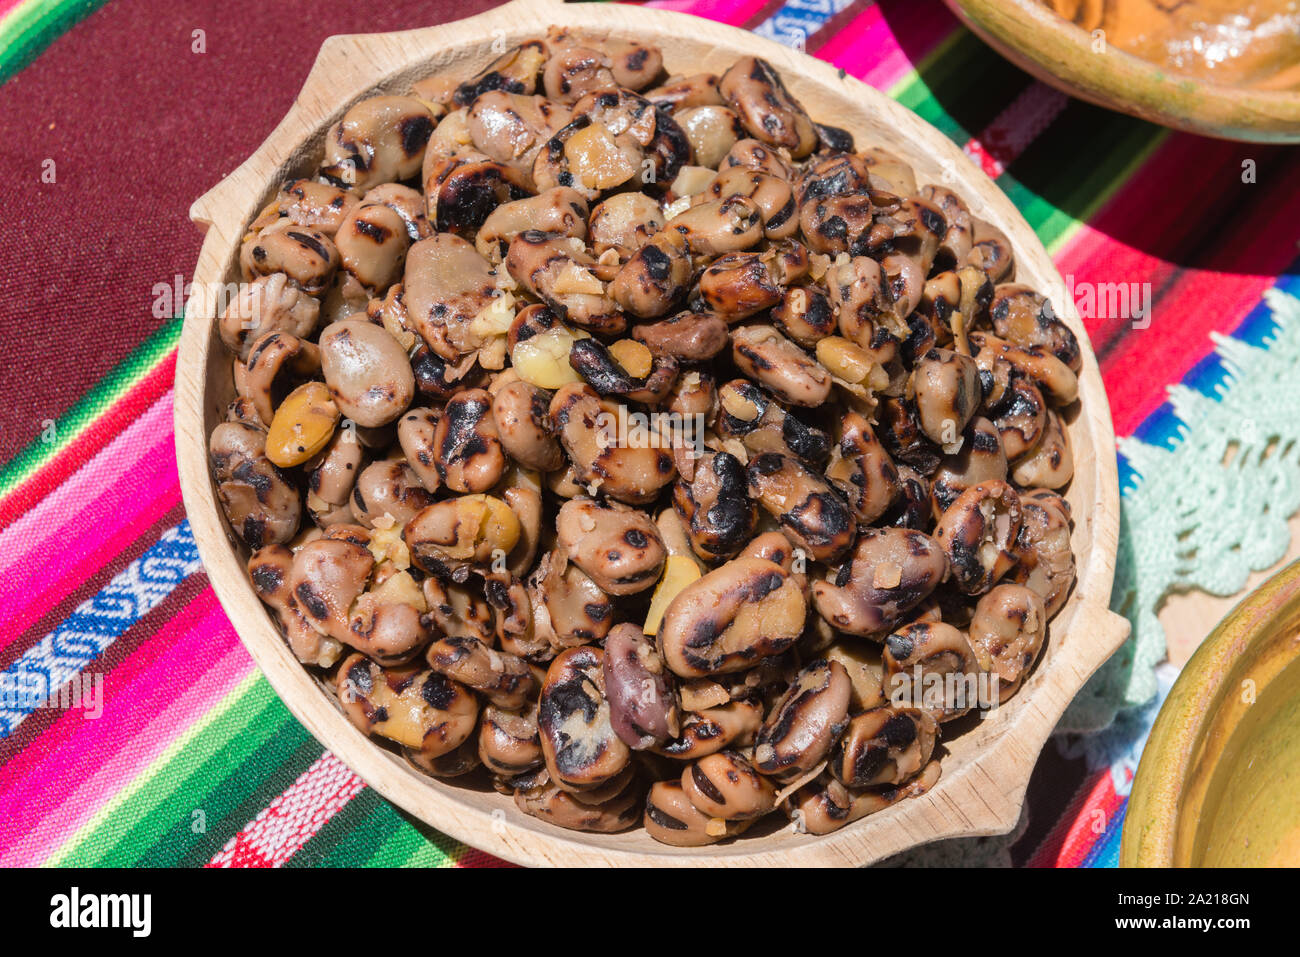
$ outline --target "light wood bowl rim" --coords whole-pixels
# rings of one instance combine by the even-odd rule
[[[561,5],[553,1],[519,0],[476,17],[420,30],[327,39],[292,110],[251,157],[193,205],[190,218],[208,230],[193,277],[196,291],[225,280],[233,267],[239,240],[266,195],[296,163],[301,166],[312,141],[349,105],[397,76],[421,75],[403,67],[458,55],[501,29],[511,41],[557,23],[584,31],[650,38],[685,37],[720,56],[742,51],[769,58],[802,97],[853,97],[870,123],[889,123],[885,136],[906,139],[908,158],[922,169],[944,165],[956,188],[1011,237],[1023,274],[1034,274],[1079,337],[1084,354],[1080,391],[1087,398],[1070,426],[1078,465],[1074,488],[1090,487],[1090,501],[1076,505],[1074,542],[1080,568],[1077,585],[1060,617],[1048,651],[1020,694],[970,735],[993,735],[989,748],[944,776],[932,791],[820,838],[787,832],[698,849],[672,848],[654,843],[641,829],[612,836],[564,831],[518,813],[510,799],[428,779],[362,735],[292,655],[248,582],[215,495],[206,456],[207,375],[218,356],[211,305],[196,292],[187,305],[176,371],[175,420],[178,464],[186,509],[210,582],[244,645],[288,708],[319,741],[392,802],[451,837],[508,860],[532,865],[741,866],[857,866],[941,838],[1005,833],[1016,825],[1036,756],[1071,698],[1128,635],[1128,622],[1108,610],[1118,531],[1118,491],[1113,433],[1101,378],[1082,323],[1050,258],[1011,202],[946,137],[888,97],[825,64],[742,30],[667,11],[602,4]],[[666,55],[670,68],[679,62],[668,45]]]
[[[944,0],[962,22],[1005,58],[1063,92],[1095,104],[1177,130],[1229,140],[1274,143],[1300,143],[1300,91],[1263,90],[1219,84],[1172,70],[1108,44],[1101,54],[1091,51],[1091,34],[1033,0]]]

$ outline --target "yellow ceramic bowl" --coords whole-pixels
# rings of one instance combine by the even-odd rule
[[[1300,866],[1300,564],[1289,565],[1241,602],[1202,644],[1180,675],[1160,712],[1141,760],[1127,811],[1121,850],[1120,866]]]
[[[1175,73],[1166,66],[1136,57],[1110,44],[1099,50],[1090,34],[1033,0],[944,0],[962,21],[999,53],[1043,81],[1081,99],[1180,130],[1228,139],[1267,142],[1300,142],[1300,93],[1221,85]]]

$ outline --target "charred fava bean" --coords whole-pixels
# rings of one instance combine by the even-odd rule
[[[340,703],[351,721],[367,735],[378,735],[419,752],[423,757],[434,758],[447,754],[465,742],[473,732],[478,714],[478,703],[467,689],[437,673],[416,668],[382,668],[362,655],[354,654],[339,667],[336,689]]]
[[[358,425],[368,427],[382,426],[394,421],[409,405],[415,393],[414,376],[407,356],[395,339],[383,329],[368,322],[350,319],[334,323],[322,330],[320,344],[321,366],[325,381],[340,411]]]
[[[1072,479],[1074,469],[1073,458],[1069,439],[1059,414],[1054,410],[1048,409],[1046,413],[1046,425],[1036,447],[1012,465],[1012,477],[1020,486],[1039,486],[1051,489],[1061,488]]]
[[[948,562],[938,542],[923,532],[899,528],[867,529],[859,538],[849,561],[831,580],[815,582],[812,587],[812,601],[819,613],[836,629],[850,634],[867,636],[893,626],[919,604],[948,576]]]
[[[635,250],[610,283],[609,291],[622,309],[639,318],[654,318],[664,315],[687,292],[693,272],[690,249],[685,238],[679,231],[667,232],[661,231]]]
[[[778,453],[763,453],[749,462],[747,476],[751,494],[809,556],[819,561],[834,562],[848,550],[853,541],[856,525],[851,509],[841,494],[821,476],[800,461]]]
[[[890,506],[899,491],[899,477],[897,469],[882,443],[877,439],[866,418],[856,412],[849,412],[841,419],[841,440],[833,452],[825,474],[848,501],[859,523],[873,524]]]
[[[701,361],[712,358],[723,350],[729,342],[728,326],[725,320],[716,313],[685,311],[651,324],[634,325],[631,330],[632,337],[646,345],[655,356],[668,356],[687,361]]]
[[[405,524],[402,537],[416,566],[434,576],[453,578],[463,574],[472,566],[484,566],[493,560],[495,554],[507,555],[519,539],[521,529],[518,518],[504,501],[488,495],[472,494],[433,503],[414,514]]]
[[[549,396],[536,386],[522,380],[516,380],[505,385],[494,393],[492,407],[492,417],[496,424],[500,443],[509,457],[530,468],[551,472],[560,467],[565,458],[558,442],[551,433],[548,408]]]
[[[914,399],[921,429],[930,440],[941,446],[955,445],[978,407],[981,395],[978,368],[972,359],[949,350],[934,348],[919,360],[909,379],[909,394]]]
[[[737,554],[752,537],[757,521],[757,508],[749,497],[745,468],[735,457],[725,452],[706,454],[696,465],[694,477],[689,483],[680,478],[674,489],[673,504],[687,527],[692,548],[699,557],[710,563],[729,558]]]
[[[926,711],[937,721],[944,722],[957,718],[980,705],[978,677],[983,670],[965,634],[945,622],[916,622],[890,635],[885,641],[884,662],[886,674],[886,691],[891,701]]]
[[[792,456],[813,465],[823,463],[831,452],[831,439],[826,433],[807,424],[788,412],[761,387],[743,378],[722,385],[718,391],[720,408],[715,427],[721,437],[739,439],[747,451],[756,454],[775,452]]]
[[[977,604],[968,629],[970,644],[982,668],[996,675],[1001,683],[1001,692],[1004,699],[1016,690],[1041,651],[1046,627],[1046,614],[1042,599],[1031,588],[1016,584],[1000,584],[982,596]]]
[[[516,788],[514,797],[516,805],[525,813],[562,828],[597,833],[617,833],[634,825],[641,810],[641,791],[633,787],[626,788],[616,796],[600,804],[586,804],[548,779]]]
[[[475,638],[467,636],[452,636],[436,640],[426,651],[426,660],[432,669],[480,693],[488,700],[500,708],[517,709],[525,706],[536,690],[536,683],[526,663],[512,654],[497,651]]]
[[[901,708],[888,705],[869,710],[852,718],[831,759],[829,770],[839,782],[850,788],[901,785],[917,775],[930,760],[939,734],[938,724],[930,713],[913,708]]]
[[[682,790],[696,808],[711,818],[721,818],[727,821],[750,821],[766,814],[775,808],[776,789],[769,779],[758,773],[750,763],[734,751],[721,751],[695,761],[682,772]]]
[[[750,135],[767,144],[787,149],[792,157],[799,159],[812,152],[818,141],[817,133],[812,121],[799,103],[792,97],[771,65],[761,58],[745,57],[737,61],[719,80],[719,92],[737,114]]]
[[[687,847],[706,846],[739,834],[748,826],[748,822],[729,822],[721,818],[711,817],[698,809],[691,801],[679,779],[654,783],[646,800],[644,822],[647,833],[656,840],[672,846]]]
[[[606,638],[602,663],[605,694],[609,704],[611,726],[620,739],[634,750],[643,750],[657,744],[662,744],[679,733],[679,722],[671,676],[656,652],[652,640],[641,633],[634,625],[622,624],[613,628]]]
[[[792,404],[808,407],[818,407],[830,396],[831,377],[824,367],[770,326],[747,326],[733,331],[733,358],[740,369],[748,376],[756,380],[779,398]]]
[[[963,492],[938,520],[934,535],[947,556],[954,580],[962,591],[971,596],[985,592],[1014,566],[1016,559],[1013,551],[1021,523],[1020,495],[1004,481],[995,480],[977,484]]]
[[[847,673],[839,662],[823,660],[812,661],[803,668],[785,693],[774,705],[757,736],[754,751],[755,766],[761,773],[788,781],[812,770],[825,758],[847,726],[851,686]]]
[[[707,267],[700,276],[698,288],[699,296],[708,307],[734,322],[781,303],[787,285],[801,278],[808,268],[807,250],[795,241],[782,241],[761,252],[749,253],[734,253],[720,257]]]
[[[493,399],[484,389],[470,389],[456,394],[447,403],[437,422],[434,434],[434,447],[439,474],[447,488],[460,493],[482,493],[492,488],[501,477],[507,463],[492,411]]]
[[[1039,488],[1021,495],[1023,521],[1016,545],[1017,563],[1008,576],[1009,580],[1028,586],[1043,599],[1047,618],[1054,616],[1063,606],[1075,578],[1075,559],[1070,546],[1070,510],[1068,504],[1055,492]]]
[[[570,791],[588,790],[604,783],[623,771],[630,759],[630,749],[615,733],[610,722],[610,708],[604,692],[603,650],[592,647],[576,647],[562,652],[550,665],[540,694],[538,724],[546,766],[557,786]]]
[[[434,129],[434,116],[421,101],[413,97],[393,96],[375,96],[361,101],[349,109],[340,121],[330,128],[325,137],[325,160],[321,168],[322,175],[334,182],[364,190],[374,185],[408,179],[420,170],[426,145]]]
[[[544,763],[538,734],[535,705],[527,711],[509,711],[489,704],[482,712],[479,728],[478,751],[480,760],[493,773],[509,776],[518,775],[538,767]]]
[[[714,753],[730,745],[745,747],[751,743],[763,720],[763,704],[756,700],[735,699],[725,704],[695,712],[689,712],[682,717],[681,735],[655,748],[656,753],[679,760],[692,760]]]
[[[372,463],[360,472],[352,491],[350,506],[356,521],[367,528],[372,527],[386,516],[402,525],[418,511],[431,503],[433,497],[421,482],[417,472],[406,462],[400,459],[384,459]]]
[[[760,558],[738,558],[707,574],[681,591],[668,607],[657,636],[657,646],[666,664],[676,675],[688,678],[744,670],[763,658],[781,653],[791,646],[803,630],[806,608],[799,585],[780,567]]]
[[[1056,316],[1049,300],[1024,285],[1011,283],[996,286],[989,308],[994,330],[999,337],[1022,347],[1042,346],[1077,374],[1081,366],[1081,354],[1076,335]]]
[[[626,595],[641,592],[655,583],[667,556],[657,526],[645,512],[616,504],[605,504],[587,499],[573,499],[561,506],[556,521],[558,540],[572,561],[585,571],[603,590],[612,595]]]

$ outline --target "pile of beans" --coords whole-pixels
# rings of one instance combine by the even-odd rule
[[[567,828],[613,833],[641,822],[656,840],[689,847],[728,839],[779,808],[804,832],[824,833],[934,786],[943,727],[975,708],[961,681],[993,675],[1003,701],[1023,683],[1074,580],[1069,508],[1059,493],[1074,469],[1063,415],[1076,401],[1080,346],[1043,296],[1016,281],[1010,242],[944,185],[922,185],[901,159],[811,118],[765,60],[743,57],[722,74],[665,75],[659,49],[556,32],[511,48],[473,78],[436,77],[353,105],[329,131],[317,176],[288,182],[249,227],[239,258],[246,284],[218,319],[238,395],[209,439],[214,480],[231,527],[251,551],[247,572],[298,659],[327,676],[350,720],[430,775],[490,782],[528,814]],[[907,677],[942,677],[931,695]]]

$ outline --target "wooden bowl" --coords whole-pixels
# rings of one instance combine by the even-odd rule
[[[1208,636],[1180,674],[1160,712],[1142,756],[1129,801],[1121,845],[1121,866],[1171,867],[1300,866],[1300,564],[1290,564],[1245,599]]]
[[[1035,757],[1073,694],[1126,637],[1128,623],[1108,610],[1118,529],[1118,493],[1112,428],[1102,382],[1082,324],[1047,253],[1010,201],[947,138],[892,100],[826,64],[744,31],[665,11],[600,4],[564,5],[533,0],[513,3],[467,20],[426,29],[379,35],[333,37],[326,41],[293,109],[253,156],[194,204],[190,216],[208,230],[194,274],[196,292],[187,307],[176,376],[176,440],[183,493],[196,540],[215,591],[252,656],[289,708],[320,741],[388,799],[439,830],[508,860],[529,864],[640,865],[860,865],[938,838],[1004,833],[1016,824]],[[1021,276],[1057,303],[1082,344],[1081,401],[1068,415],[1077,471],[1067,496],[1075,518],[1073,545],[1079,564],[1076,589],[1052,627],[1049,648],[1019,695],[949,744],[941,781],[932,791],[824,837],[797,834],[776,819],[729,844],[692,850],[656,844],[642,829],[612,836],[565,831],[521,814],[507,796],[424,777],[352,726],[318,680],[295,660],[245,577],[246,552],[230,531],[219,506],[207,461],[206,440],[233,395],[230,357],[219,340],[209,290],[237,280],[237,250],[247,225],[285,178],[311,174],[320,155],[324,132],[353,102],[382,90],[403,92],[412,81],[444,69],[466,76],[490,60],[493,41],[517,42],[559,24],[596,36],[614,36],[662,44],[669,69],[721,71],[743,54],[760,55],[773,63],[810,112],[897,152],[915,165],[920,181],[940,181],[947,166],[950,185],[1012,239]]]
[[[1075,97],[1175,129],[1224,139],[1279,143],[1300,142],[1300,92],[1274,91],[1219,85],[1174,72],[1165,65],[1142,59],[1109,44],[1100,52],[1094,51],[1092,35],[1033,0],[944,0],[957,16],[1000,54],[1039,79]]]

